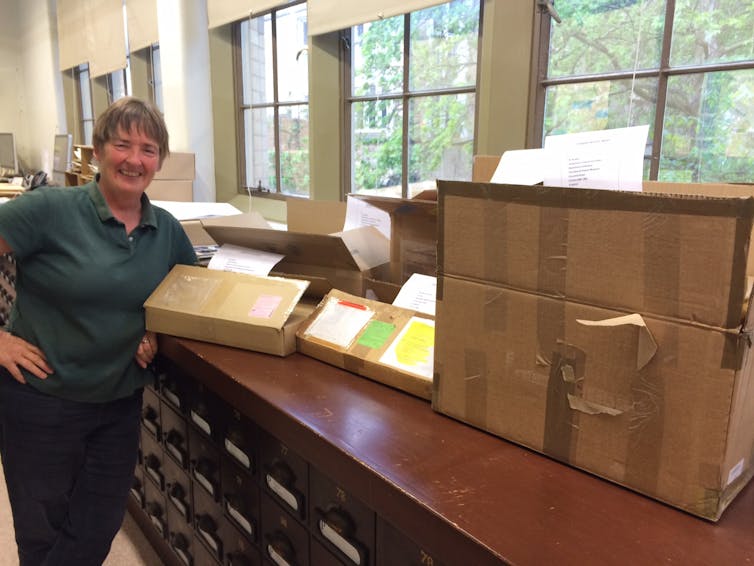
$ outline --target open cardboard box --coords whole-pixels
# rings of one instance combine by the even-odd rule
[[[384,302],[391,302],[401,287],[413,273],[435,276],[437,261],[437,202],[433,200],[405,199],[355,194],[349,196],[367,203],[389,214],[391,223],[390,252],[390,260],[389,269],[378,274],[367,282],[368,291],[376,298]]]
[[[325,296],[309,319],[298,328],[297,335],[298,350],[302,353],[381,383],[385,384],[427,400],[431,399],[432,379],[432,366],[434,350],[434,319],[425,314],[348,294],[337,290],[332,290]]]
[[[296,350],[295,334],[298,327],[312,313],[313,306],[298,302],[309,282],[289,279],[261,277],[240,273],[212,270],[196,266],[176,265],[145,302],[146,328],[151,331],[247,349],[282,356],[289,355]]]
[[[285,255],[284,259],[275,265],[271,275],[304,279],[310,282],[307,295],[320,298],[332,289],[338,289],[360,296],[364,294],[364,280],[389,263],[389,242],[376,228],[369,226],[343,232],[327,233],[322,232],[336,226],[342,229],[345,210],[343,203],[327,203],[289,198],[287,230],[278,230],[271,228],[243,226],[230,226],[222,219],[213,218],[202,220],[203,229],[219,244],[230,244]]]
[[[704,518],[715,520],[754,474],[754,357],[752,353],[747,259],[754,216],[754,199],[452,182],[439,181],[439,239],[435,379],[432,404],[436,410]]]

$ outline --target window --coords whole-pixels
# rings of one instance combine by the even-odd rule
[[[729,0],[571,0],[555,5],[562,23],[542,17],[543,60],[536,105],[543,119],[535,127],[543,137],[548,135],[649,124],[650,130],[646,152],[645,178],[679,182],[750,182],[754,159],[751,149],[754,124],[754,33],[754,3]]]
[[[309,196],[309,149],[308,78],[306,4],[300,3],[257,17],[239,22],[241,79],[240,90],[241,160],[242,182],[245,188],[265,190],[276,193]]]
[[[74,70],[76,80],[78,95],[78,112],[79,134],[85,145],[91,145],[94,123],[92,99],[89,69],[87,64],[83,64]]]
[[[426,188],[435,188],[435,179],[470,180],[474,148],[478,53],[481,13],[479,0],[455,0],[448,3],[411,13],[353,27],[346,32],[345,44],[350,47],[350,65],[345,78],[348,93],[345,119],[349,129],[348,156],[345,160],[351,192],[399,197],[414,196]]]
[[[159,45],[156,44],[149,47],[149,52],[150,56],[148,61],[149,71],[149,80],[151,101],[164,113],[164,107],[162,91],[162,82],[161,71],[160,52]]]
[[[131,92],[130,79],[130,67],[127,60],[127,64],[126,68],[115,71],[107,75],[107,82],[108,98],[110,103],[126,96]]]

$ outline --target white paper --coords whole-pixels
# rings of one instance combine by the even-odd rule
[[[432,276],[414,273],[404,284],[393,302],[393,305],[412,310],[433,316],[435,315],[437,278]]]
[[[512,150],[504,152],[490,182],[501,184],[534,185],[544,181],[544,165],[552,159],[546,149],[529,149],[525,150]]]
[[[220,216],[229,216],[241,214],[241,211],[229,203],[201,202],[186,202],[150,200],[152,204],[168,211],[179,221],[190,220]]]
[[[544,185],[554,186],[642,191],[644,155],[648,132],[648,125],[633,127],[550,136],[545,139],[544,149],[554,153],[553,159],[557,166],[552,170],[548,167],[545,173]]]
[[[434,344],[434,332],[435,324],[433,320],[419,317],[412,317],[381,357],[379,361],[382,363],[430,380],[433,379]]]
[[[305,334],[347,349],[359,333],[373,316],[374,311],[365,305],[354,303],[331,297],[327,301],[319,314],[306,331]]]
[[[389,213],[380,209],[361,199],[348,196],[347,201],[346,215],[344,227],[344,231],[367,226],[373,226],[379,230],[389,241],[391,237],[391,221]]]
[[[230,244],[224,244],[217,250],[208,264],[208,268],[223,271],[227,271],[251,274],[261,276],[268,276],[274,265],[284,258],[284,255],[256,250]]]

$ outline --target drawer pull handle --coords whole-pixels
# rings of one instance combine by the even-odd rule
[[[292,565],[281,556],[277,552],[273,547],[273,546],[268,544],[267,547],[268,554],[272,561],[279,566],[290,566]]]
[[[294,494],[282,485],[274,478],[270,474],[266,474],[266,481],[269,488],[294,510],[299,511],[299,507],[298,500]]]
[[[191,413],[191,420],[203,431],[209,436],[211,436],[211,425],[202,417],[199,414],[192,410]]]
[[[319,522],[319,528],[322,535],[333,544],[347,557],[355,564],[361,564],[361,557],[357,548],[343,537],[324,520],[320,519]]]
[[[229,502],[226,502],[226,508],[229,514],[249,535],[253,537],[253,528],[251,522],[245,518],[243,514],[232,506]]]
[[[226,448],[227,452],[243,465],[246,469],[251,469],[251,461],[248,455],[231,441],[230,439],[226,438],[224,443]]]

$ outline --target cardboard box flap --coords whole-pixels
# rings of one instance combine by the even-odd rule
[[[344,226],[346,210],[346,203],[339,201],[316,201],[307,199],[290,197],[286,199],[287,221],[288,231],[318,234],[330,234],[342,231]]]
[[[747,286],[747,257],[754,215],[754,199],[703,197],[600,190],[439,181],[440,249],[438,264],[439,273],[474,280],[486,280],[505,286],[633,312],[665,316],[722,328],[740,327]],[[482,243],[470,248],[468,241]]]
[[[144,307],[150,309],[164,309],[177,313],[200,315],[208,313],[226,320],[246,323],[250,322],[257,326],[281,329],[296,306],[308,285],[307,281],[270,277],[260,277],[247,274],[223,272],[194,266],[176,265],[145,302]]]
[[[206,230],[211,227],[227,227],[250,228],[257,228],[272,229],[268,222],[264,218],[261,214],[255,211],[236,215],[210,217],[200,219],[203,228]]]
[[[389,281],[396,284],[402,284],[414,273],[436,275],[437,219],[437,202],[433,200],[401,199],[368,195],[354,195],[349,196],[367,203],[389,214],[391,221],[390,257],[391,263]]]
[[[204,228],[218,244],[226,243],[284,255],[286,260],[298,264],[312,264],[350,270],[361,270],[389,261],[389,248],[387,239],[372,226],[347,231],[339,235],[329,235],[293,232],[269,229],[220,226],[213,223],[204,223]]]

